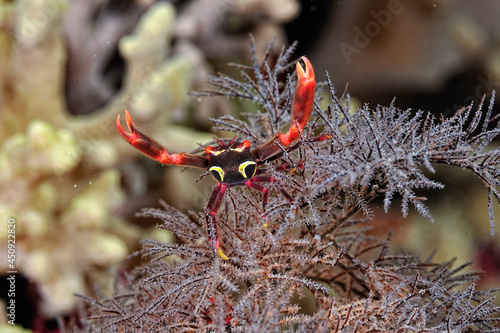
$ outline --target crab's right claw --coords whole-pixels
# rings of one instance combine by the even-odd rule
[[[138,130],[132,120],[131,116],[127,110],[125,110],[126,116],[126,123],[129,130],[129,132],[125,131],[125,130],[122,126],[120,120],[120,115],[117,116],[116,121],[116,126],[119,133],[126,141],[130,143],[134,140],[134,136],[133,133]]]
[[[192,154],[183,153],[177,154],[171,154],[158,142],[139,131],[135,125],[128,111],[125,110],[127,127],[129,131],[126,131],[122,126],[120,120],[120,115],[117,116],[116,121],[116,126],[119,133],[129,144],[147,156],[165,165],[176,165],[206,169],[208,165],[208,159],[203,156]]]

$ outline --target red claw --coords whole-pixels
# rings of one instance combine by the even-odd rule
[[[123,128],[120,121],[120,115],[117,116],[116,122],[116,126],[119,133],[126,141],[130,143],[134,140],[134,136],[133,134],[137,129],[128,111],[126,110],[125,109],[126,117],[126,121],[129,132],[126,132]]]
[[[309,120],[314,105],[315,89],[316,84],[314,71],[311,62],[304,56],[301,58],[305,65],[305,70],[299,62],[296,64],[298,80],[297,86],[294,95],[293,101],[290,127],[287,133],[283,134],[279,133],[274,137],[252,151],[252,152],[259,160],[263,161],[280,154],[281,150],[280,146],[287,147],[299,138],[301,132]],[[322,138],[318,140],[324,140]]]
[[[297,124],[299,128],[299,131],[303,129],[309,120],[312,112],[314,102],[315,88],[316,83],[314,71],[311,63],[305,56],[301,57],[305,64],[305,72],[298,61],[296,65],[298,78],[298,84],[295,92],[292,110],[292,124]]]
[[[289,131],[285,134],[280,134],[279,138],[282,144],[286,146],[290,145],[293,142],[298,139],[300,133],[307,123],[311,115],[314,103],[315,87],[316,84],[314,71],[311,62],[305,56],[301,57],[305,65],[305,71],[298,61],[296,65],[298,81],[293,100],[291,122]]]
[[[208,163],[207,158],[202,156],[184,153],[178,154],[170,154],[162,145],[138,130],[133,121],[128,111],[125,110],[126,116],[126,122],[129,132],[126,131],[122,126],[120,122],[120,115],[117,116],[116,122],[116,126],[119,133],[129,144],[147,156],[165,165],[177,165],[200,168],[206,168]]]

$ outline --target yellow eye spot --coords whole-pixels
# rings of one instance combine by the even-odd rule
[[[256,165],[256,162],[252,161],[248,161],[241,163],[239,166],[239,172],[246,178],[254,177],[252,176],[256,173],[256,169],[257,168],[253,167],[247,170],[246,168],[249,166],[254,165]],[[247,176],[247,171],[251,171],[248,173],[252,173],[251,175],[249,174]]]
[[[221,183],[224,179],[224,174],[225,174],[223,169],[217,166],[213,166],[209,168],[209,170],[217,181],[221,181]],[[215,171],[219,176],[220,180],[216,177],[213,171]]]

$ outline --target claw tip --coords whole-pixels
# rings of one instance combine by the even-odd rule
[[[223,253],[222,249],[218,248],[220,249],[217,249],[217,251],[222,258],[222,259],[226,260],[230,259]]]
[[[120,115],[119,113],[116,119],[116,123],[115,121],[117,129],[120,131],[122,128],[120,120]]]
[[[297,62],[296,66],[299,79],[304,79],[313,80],[315,79],[314,74],[314,72],[312,68],[312,65],[308,58],[304,56],[300,57],[304,63],[305,67],[304,67],[299,63],[301,62]]]
[[[120,120],[120,115],[119,113],[116,119],[116,126],[119,133],[126,141],[130,142],[131,138],[131,134],[126,132],[124,128],[122,126]],[[131,121],[129,113],[125,110],[126,114],[126,121],[129,131],[132,131],[131,126]]]

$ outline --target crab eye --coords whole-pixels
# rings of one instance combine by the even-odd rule
[[[256,162],[252,161],[248,161],[241,163],[239,166],[239,171],[245,178],[249,178],[253,177],[256,171]]]
[[[213,166],[209,168],[209,170],[216,181],[221,182],[224,180],[224,175],[225,173],[223,169],[217,166]]]

